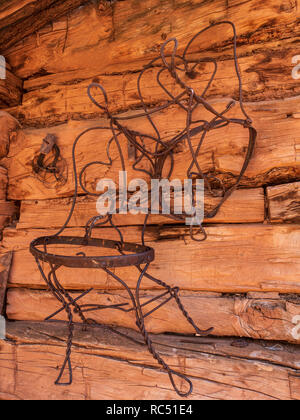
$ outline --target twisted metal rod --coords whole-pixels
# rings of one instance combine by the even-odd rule
[[[238,65],[237,52],[237,36],[234,24],[228,21],[216,23],[198,32],[187,44],[182,55],[178,55],[178,41],[174,38],[168,40],[162,45],[159,56],[153,59],[139,74],[137,80],[137,91],[142,111],[127,116],[113,115],[110,110],[107,93],[102,85],[95,83],[90,84],[87,92],[90,99],[107,117],[109,125],[92,127],[77,135],[72,150],[72,160],[75,186],[73,199],[70,211],[64,224],[52,237],[40,238],[44,248],[43,253],[37,251],[35,244],[31,244],[31,251],[35,256],[38,267],[49,289],[61,304],[61,308],[47,318],[48,321],[65,310],[69,323],[69,333],[65,359],[56,382],[59,386],[72,383],[71,353],[74,329],[72,310],[79,315],[84,324],[97,323],[92,318],[86,318],[85,314],[105,309],[112,309],[135,314],[137,325],[151,354],[168,374],[173,388],[180,397],[187,397],[192,391],[192,383],[186,376],[172,369],[157,352],[145,326],[145,319],[165,305],[173,299],[186,319],[200,336],[211,334],[213,329],[201,330],[196,324],[185,308],[179,296],[179,288],[170,286],[165,282],[151,275],[148,271],[154,258],[151,249],[145,246],[145,236],[149,215],[145,215],[141,236],[142,248],[134,257],[138,264],[130,262],[131,256],[124,253],[126,247],[132,251],[134,247],[126,245],[120,230],[114,223],[111,215],[94,217],[87,222],[83,239],[61,237],[61,233],[67,228],[74,212],[80,187],[82,191],[88,195],[96,197],[100,194],[88,190],[84,181],[86,171],[93,165],[112,167],[111,148],[113,144],[117,147],[122,170],[126,170],[126,160],[121,146],[120,137],[124,136],[135,151],[135,158],[131,168],[135,171],[145,174],[151,179],[170,179],[174,171],[175,157],[175,149],[181,144],[186,143],[191,157],[187,170],[187,179],[202,179],[209,194],[219,196],[214,191],[216,184],[222,192],[219,202],[213,209],[205,212],[205,218],[213,218],[225,202],[238,187],[253,155],[256,137],[256,132],[243,104],[242,81]],[[61,238],[58,243],[69,245],[70,241],[83,246],[108,246],[115,249],[120,255],[113,258],[102,257],[92,262],[83,250],[75,256],[64,256],[65,266],[100,268],[119,283],[127,293],[132,304],[124,303],[111,305],[81,304],[80,300],[94,289],[90,289],[74,298],[65,289],[57,278],[57,272],[62,264],[62,258],[48,253],[47,247],[53,238]],[[218,65],[214,58],[188,58],[192,44],[206,31],[220,25],[229,25],[233,32],[233,50],[235,70],[239,86],[239,103],[244,119],[227,117],[229,113],[237,102],[230,100],[220,113],[207,101],[206,96],[216,77]],[[237,125],[249,130],[249,140],[242,168],[233,185],[227,190],[221,178],[202,171],[199,161],[201,150],[208,132],[221,129],[230,125]],[[111,130],[111,136],[106,145],[107,161],[94,161],[86,164],[79,172],[77,168],[76,153],[78,142],[89,132]],[[178,106],[186,115],[186,122],[184,128],[170,139],[163,138],[153,116],[172,106]],[[157,69],[156,82],[168,98],[165,104],[155,108],[149,108],[143,95],[142,80],[147,71]],[[208,82],[200,95],[183,79],[183,75],[192,81],[197,75],[197,66],[204,63],[212,63],[214,67]],[[104,240],[100,245],[91,238],[93,229],[108,223],[118,232],[119,240],[110,244]],[[109,268],[125,266],[135,266],[139,274],[134,293],[125,281]],[[165,290],[160,295],[142,303],[140,293],[142,281],[146,278]],[[129,128],[126,122],[146,118],[153,130],[153,134],[148,134]],[[193,240],[201,242],[208,237],[204,228],[200,223],[196,234],[190,225],[190,235]],[[177,94],[171,92],[161,78],[167,73],[181,92]],[[211,117],[207,119],[197,119],[194,112],[202,107]],[[167,217],[183,222],[188,214],[178,215],[171,211]],[[100,104],[92,94],[92,89],[99,89],[104,101]],[[188,391],[182,391],[175,382],[176,378],[185,382],[188,386]],[[50,270],[47,277],[39,260],[50,263]],[[69,371],[69,381],[64,383],[60,382],[67,367]],[[171,53],[167,54],[166,47],[173,45]],[[147,311],[147,306],[154,303],[158,305]],[[164,198],[160,197],[160,209]],[[193,190],[193,205],[195,199]],[[156,302],[163,298],[163,302]],[[199,239],[197,233],[202,235]]]

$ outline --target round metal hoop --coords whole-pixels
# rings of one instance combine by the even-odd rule
[[[77,268],[104,268],[115,267],[138,266],[138,265],[151,263],[155,257],[154,249],[149,247],[137,244],[96,238],[87,238],[71,236],[47,236],[35,239],[30,245],[30,251],[34,257],[44,262],[48,262],[57,266],[63,266]],[[99,247],[104,248],[115,249],[121,252],[132,252],[128,255],[104,256],[72,256],[52,254],[38,249],[37,246],[62,245],[73,245]]]

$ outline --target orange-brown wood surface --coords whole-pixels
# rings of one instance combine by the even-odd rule
[[[101,327],[89,327],[85,333],[81,327],[75,328],[75,346],[73,351],[74,381],[73,385],[63,389],[54,385],[58,372],[58,367],[64,357],[65,350],[63,342],[65,333],[61,324],[18,323],[8,323],[7,329],[9,341],[0,342],[1,349],[0,370],[7,380],[0,382],[0,398],[5,399],[40,399],[53,400],[62,399],[71,400],[128,399],[143,400],[154,399],[159,400],[179,398],[172,388],[167,374],[161,371],[137,335],[133,331],[117,328],[111,330]],[[211,338],[205,339],[199,337],[159,335],[152,337],[158,351],[174,369],[191,377],[194,387],[194,391],[190,399],[211,400],[290,400],[300,399],[298,370],[299,366],[299,347],[285,344],[276,345],[250,341],[243,344],[233,338],[223,340]],[[185,390],[183,383],[177,383],[181,390]]]
[[[268,202],[270,214],[270,220],[274,222],[300,222],[300,182],[295,182],[297,183],[292,183],[275,186],[267,188],[267,192]]]
[[[254,125],[258,131],[258,137],[253,159],[241,183],[242,186],[252,187],[289,180],[293,181],[300,177],[299,138],[296,134],[299,129],[300,120],[288,116],[300,106],[299,97],[286,100],[246,104],[247,109],[254,121]],[[72,195],[74,187],[74,182],[72,174],[72,146],[76,136],[86,129],[97,126],[107,126],[107,121],[103,119],[88,121],[74,121],[51,128],[51,133],[56,134],[61,153],[67,164],[68,170],[68,181],[64,186],[56,185],[50,188],[34,176],[32,169],[32,161],[39,151],[44,137],[49,133],[49,129],[28,129],[19,131],[17,137],[11,141],[9,156],[3,160],[3,164],[8,167],[9,180],[8,195],[9,199],[42,199],[62,197]],[[230,126],[222,129],[209,132],[204,142],[199,162],[202,169],[219,175],[226,185],[232,185],[233,181],[239,173],[245,158],[245,152],[248,142],[248,130],[235,126]],[[78,143],[76,152],[78,172],[87,163],[93,161],[96,153],[99,160],[107,163],[106,145],[111,137],[111,132],[103,130],[100,134],[96,132],[88,132]],[[110,155],[113,161],[112,167],[95,165],[90,168],[86,176],[86,186],[90,191],[94,191],[99,180],[104,177],[110,177],[118,183],[119,172],[122,168],[118,150],[113,144],[110,149]],[[153,119],[162,130],[162,135],[168,138],[179,130],[184,128],[186,123],[186,116],[184,111],[172,108],[167,111],[158,113]],[[177,151],[173,176],[182,180],[186,178],[186,174],[191,160],[190,151],[187,145],[183,145],[181,149]],[[148,180],[147,175],[133,170],[128,158],[127,140],[122,139],[122,147],[126,161],[126,169],[128,173],[128,182],[132,179],[138,177]],[[143,118],[127,123],[129,127],[151,134],[153,130],[148,122]],[[213,103],[222,111],[229,100],[218,100]],[[206,118],[207,111],[200,111],[195,117]],[[233,117],[240,114],[232,110],[227,114]],[[195,147],[198,143],[199,139],[195,136],[192,140]],[[141,162],[141,167],[147,167],[147,163]],[[285,142],[281,141],[285,135]]]
[[[232,295],[222,296],[221,294],[204,292],[182,291],[180,296],[184,306],[189,309],[190,314],[198,326],[203,329],[214,328],[213,336],[248,337],[256,339],[284,341],[300,343],[297,332],[297,317],[299,313],[299,298],[293,295],[274,296],[274,294],[261,293],[260,297],[252,298],[251,294],[247,297]],[[9,289],[6,310],[9,320],[42,321],[61,307],[51,293],[37,290],[19,289]],[[186,334],[194,334],[194,328],[184,319],[174,300],[155,312],[146,322],[147,330],[155,334],[167,332]],[[101,324],[118,326],[137,329],[135,316],[133,312],[126,313],[110,309],[91,312],[89,316]],[[119,289],[112,292],[106,289],[101,291],[94,291],[80,300],[80,304],[87,304],[108,305],[126,303],[130,309],[129,295]],[[146,302],[161,293],[157,291],[142,291],[141,296],[141,303]],[[161,299],[145,307],[145,313],[151,310],[164,301]],[[66,314],[63,310],[55,319],[60,320],[66,320]],[[75,298],[79,293],[71,293]],[[80,322],[78,314],[75,319]]]
[[[242,293],[250,291],[275,291],[285,293],[298,292],[300,287],[299,266],[300,262],[299,253],[299,225],[281,225],[277,226],[240,224],[238,225],[225,225],[206,227],[208,239],[201,243],[191,240],[188,233],[189,229],[176,227],[148,227],[146,238],[147,244],[155,249],[156,257],[150,268],[150,273],[167,282],[172,286],[178,286],[186,290],[208,291]],[[28,230],[4,229],[2,252],[15,251],[10,277],[10,286],[45,287],[44,282],[29,251],[30,242],[37,237],[54,234],[55,230],[32,229]],[[68,289],[83,289],[93,287],[99,289],[119,289],[119,284],[100,269],[88,269],[74,270],[62,267],[60,271],[60,278]],[[137,268],[128,267],[116,270],[116,274],[120,273],[131,287],[135,288],[139,276]],[[139,242],[142,227],[121,227],[126,242]],[[117,232],[110,228],[97,229],[94,237],[120,240]],[[84,250],[82,247],[50,247],[48,251],[73,255]],[[65,231],[66,235],[84,235],[84,230],[72,228]],[[152,288],[155,284],[146,278],[141,285],[142,289]],[[92,254],[103,255],[103,249],[95,249]]]
[[[265,217],[265,203],[263,189],[260,187],[255,189],[248,189],[236,190],[227,202],[222,206],[220,210],[214,218],[204,220],[208,223],[250,223],[263,222]],[[17,227],[20,229],[41,228],[47,225],[50,229],[62,226],[65,221],[72,202],[72,198],[62,198],[64,199],[40,200],[23,200],[21,206],[20,218]],[[70,227],[82,226],[86,226],[86,221],[96,214],[96,199],[85,196],[80,198],[79,196],[74,214],[69,224]],[[135,215],[129,214],[123,215],[119,214],[114,216],[114,224],[127,226],[132,225],[143,225],[146,216],[141,214]],[[162,215],[150,215],[148,222],[151,225],[160,225],[174,223],[177,221]],[[205,202],[205,211],[212,209],[218,202],[220,198],[206,197]]]
[[[87,327],[76,326],[72,356],[74,379],[72,386],[62,388],[54,385],[65,354],[67,323],[63,312],[56,317],[57,322],[41,322],[60,306],[47,288],[29,251],[30,242],[37,237],[56,233],[67,217],[74,190],[72,146],[77,135],[85,129],[107,124],[104,114],[88,100],[87,87],[92,82],[101,83],[107,91],[110,113],[132,115],[141,111],[136,84],[139,70],[158,54],[166,38],[177,37],[180,55],[192,35],[212,23],[230,20],[236,25],[239,66],[242,75],[245,106],[258,133],[253,157],[239,187],[213,219],[203,220],[208,238],[202,243],[191,241],[187,226],[161,216],[151,216],[145,238],[147,244],[155,249],[155,259],[148,272],[171,285],[180,287],[181,300],[200,328],[215,327],[209,338],[197,337],[173,300],[145,320],[157,348],[173,368],[192,377],[195,392],[188,398],[210,400],[300,399],[299,359],[300,227],[299,189],[300,173],[300,81],[292,76],[299,37],[299,4],[294,0],[212,0],[128,0],[124,1],[42,0],[3,0],[0,5],[0,52],[7,61],[7,80],[0,80],[0,269],[0,310],[7,318],[7,340],[0,340],[0,399],[155,399],[178,399],[167,376],[157,365],[137,333],[134,315],[109,309],[88,314],[103,325]],[[232,32],[229,26],[219,26],[191,45],[189,57],[214,57],[218,63],[218,73],[205,97],[221,112],[232,99],[238,101],[239,94],[233,59]],[[229,126],[207,133],[198,161],[204,173],[219,177],[227,188],[233,185],[242,167],[248,142],[248,129]],[[59,279],[74,298],[90,287],[95,288],[80,302],[100,304],[128,303],[128,297],[118,282],[99,269],[69,269],[61,267],[58,271]],[[56,135],[65,164],[67,183],[43,182],[34,174],[32,164],[39,152],[43,139],[50,133]],[[106,145],[111,136],[109,130],[89,133],[79,141],[76,151],[78,170],[93,160],[107,161]],[[153,117],[165,141],[186,127],[186,112],[172,106]],[[100,178],[111,178],[117,182],[122,163],[115,143],[109,148],[113,166],[91,166],[84,177],[88,190],[94,191]],[[87,219],[97,214],[95,200],[80,192],[78,204],[65,234],[82,236]],[[146,104],[151,108],[165,103],[167,96],[156,84],[157,66],[145,72],[142,84]],[[114,222],[119,225],[126,241],[140,243],[143,215],[114,215]],[[176,150],[173,178],[184,179],[191,159],[188,145],[183,142]],[[183,79],[198,92],[208,83],[213,69],[212,63],[203,63],[195,69],[196,79],[183,74]],[[129,181],[137,177],[150,181],[144,173],[133,171],[126,138],[119,137]],[[140,274],[136,267],[113,269],[134,291]],[[161,294],[159,286],[144,278],[141,285],[142,302]],[[145,118],[125,122],[132,129],[153,135],[153,129]],[[82,247],[48,246],[50,252],[71,255],[84,251],[89,255],[90,250]],[[119,239],[115,229],[104,227],[93,230],[94,237]],[[181,90],[171,77],[162,75],[167,88],[174,94]],[[210,210],[219,199],[205,194],[205,209]],[[233,118],[243,117],[237,102],[227,115]],[[209,119],[208,112],[199,107],[194,118]],[[110,251],[96,249],[93,254],[102,255]],[[98,101],[104,100],[99,93],[93,92]],[[199,136],[192,139],[194,148],[198,143]],[[147,170],[147,162],[141,161],[140,166]]]

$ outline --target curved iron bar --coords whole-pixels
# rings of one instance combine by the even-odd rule
[[[222,192],[219,202],[213,209],[205,212],[205,218],[213,218],[224,203],[239,186],[252,157],[257,133],[244,107],[242,92],[242,81],[237,58],[237,36],[234,24],[228,21],[216,23],[198,32],[187,44],[182,55],[178,54],[178,41],[174,38],[168,40],[162,45],[159,56],[153,59],[139,74],[137,80],[137,91],[142,111],[129,115],[114,115],[110,112],[107,93],[103,86],[97,83],[90,84],[87,93],[90,99],[106,116],[109,122],[108,126],[97,126],[89,128],[78,135],[73,143],[72,154],[74,181],[74,195],[70,211],[64,224],[54,235],[35,239],[29,249],[35,257],[39,270],[49,289],[61,304],[61,308],[45,319],[50,320],[65,310],[69,321],[69,333],[65,359],[56,382],[57,385],[69,385],[72,381],[71,353],[74,330],[73,312],[78,314],[84,324],[98,323],[91,318],[86,318],[85,314],[105,309],[112,309],[135,314],[137,325],[151,354],[168,374],[173,388],[180,397],[187,397],[192,391],[192,383],[186,376],[172,369],[157,352],[147,331],[145,319],[173,299],[184,316],[198,335],[205,336],[212,333],[213,329],[201,330],[195,323],[185,308],[179,296],[179,288],[171,286],[147,272],[154,257],[154,250],[145,245],[145,236],[149,215],[145,215],[141,236],[142,245],[125,243],[120,229],[113,223],[112,215],[94,217],[86,223],[84,237],[60,236],[69,224],[75,209],[80,186],[82,191],[88,195],[96,197],[100,195],[87,189],[84,181],[86,171],[93,165],[112,167],[111,148],[113,144],[117,147],[122,170],[126,170],[125,158],[120,141],[120,136],[126,137],[127,141],[136,151],[136,156],[132,165],[132,170],[146,174],[151,179],[170,179],[173,173],[175,161],[174,153],[177,146],[186,142],[191,158],[187,171],[187,179],[203,179],[207,192],[214,196],[220,196],[214,192],[216,184]],[[239,105],[245,119],[228,117],[229,112],[237,102],[230,100],[223,111],[218,112],[205,98],[216,77],[218,66],[216,59],[207,57],[196,59],[189,59],[191,45],[206,31],[220,25],[229,25],[233,32],[233,51],[236,75],[239,83]],[[199,158],[202,146],[209,131],[216,130],[229,126],[231,124],[248,129],[249,139],[244,161],[240,172],[232,186],[228,190],[220,178],[204,172],[201,168]],[[74,267],[99,268],[119,283],[127,293],[131,303],[121,303],[108,305],[84,304],[78,303],[94,289],[90,289],[74,298],[65,289],[58,279],[57,272],[61,266]],[[79,142],[87,133],[108,129],[112,135],[106,146],[107,161],[94,161],[87,164],[78,172],[76,160],[76,149]],[[172,106],[178,106],[186,115],[186,123],[182,130],[170,139],[163,139],[153,115]],[[142,81],[146,71],[157,69],[156,81],[158,85],[167,96],[166,103],[156,108],[148,108],[142,87]],[[49,245],[78,245],[82,247],[102,247],[116,250],[119,255],[113,256],[89,257],[82,251],[73,256],[50,254],[48,250]],[[192,81],[197,75],[197,66],[204,63],[213,63],[214,70],[200,96],[184,79],[183,75]],[[130,288],[111,268],[130,266],[138,268],[137,284],[134,293]],[[120,241],[115,241],[91,238],[93,229],[108,223],[117,231]],[[161,294],[141,303],[141,285],[144,278],[148,279],[164,290]],[[139,132],[128,127],[124,123],[146,117],[155,134]],[[195,234],[193,225],[189,226],[191,239],[200,242],[208,238],[204,227],[200,224]],[[161,79],[167,73],[182,92],[176,94],[171,92]],[[195,112],[201,105],[207,114],[212,116],[207,119],[195,119]],[[105,102],[100,104],[92,93],[92,89],[99,89]],[[167,217],[183,222],[188,214],[177,215],[172,212]],[[176,378],[186,383],[189,388],[183,392],[175,382]],[[69,381],[61,382],[66,367],[69,372]],[[49,264],[50,270],[47,276],[40,262]],[[167,54],[166,49],[171,43],[173,47],[171,53]],[[160,196],[160,209],[164,199]],[[156,306],[151,309],[146,308],[155,303]],[[170,166],[164,176],[168,161]],[[194,190],[192,200],[195,205]],[[199,232],[203,236],[195,237]],[[145,144],[151,142],[151,147]],[[198,137],[198,144],[194,139]],[[147,161],[148,168],[144,167]]]

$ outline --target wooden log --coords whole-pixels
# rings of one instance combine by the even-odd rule
[[[8,179],[7,170],[6,168],[0,166],[0,200],[4,201],[6,200],[7,192]]]
[[[64,388],[63,397],[61,388],[54,385],[60,363],[64,356],[65,350],[64,344],[66,329],[60,324],[55,324],[17,322],[7,324],[8,341],[1,342],[0,373],[5,380],[0,381],[0,396],[4,399],[46,400],[69,399],[102,399],[115,400],[117,394],[120,400],[127,399],[146,400],[151,399],[162,400],[179,398],[170,385],[168,375],[159,368],[145,346],[141,344],[139,336],[131,331],[120,329],[115,330],[120,335],[101,327],[91,327],[85,332],[80,328],[75,327],[74,348],[72,354],[72,360],[74,368],[74,381],[72,386]],[[152,337],[159,352],[174,369],[192,376],[194,392],[188,399],[207,400],[287,400],[300,399],[298,374],[299,347],[281,344],[270,346],[263,342],[256,343],[251,341],[241,348],[235,340],[223,339],[160,335]]]
[[[222,207],[220,211],[214,218],[205,220],[206,223],[252,223],[264,221],[264,194],[263,189],[257,188],[258,189],[236,190],[227,202]],[[46,226],[49,228],[56,228],[62,226],[65,222],[72,199],[66,198],[64,199],[42,200],[36,200],[22,201],[21,206],[20,218],[17,227],[19,229],[42,228]],[[85,226],[88,220],[95,215],[96,207],[96,200],[90,197],[79,197],[75,211],[68,227]],[[119,226],[140,225],[144,224],[145,215],[134,215],[130,214],[124,215],[114,215],[114,223]],[[161,215],[150,215],[147,223],[151,225],[176,223],[176,221]],[[205,209],[209,210],[218,203],[218,198],[209,197],[205,201]]]
[[[27,38],[22,44],[18,45],[6,52],[10,62],[22,78],[27,78],[40,72],[49,74],[67,71],[77,71],[85,63],[85,75],[92,76],[99,74],[111,73],[139,69],[159,52],[160,47],[166,38],[177,37],[181,53],[190,38],[203,28],[211,23],[224,20],[232,20],[237,25],[239,52],[240,56],[249,56],[256,52],[262,53],[260,67],[249,69],[249,73],[254,72],[260,73],[267,60],[271,66],[273,79],[279,77],[282,85],[283,72],[291,63],[291,58],[287,61],[280,61],[279,49],[283,47],[287,48],[288,39],[296,38],[298,31],[295,15],[296,5],[292,3],[288,5],[281,0],[266,1],[262,7],[260,0],[252,0],[246,3],[239,3],[235,1],[215,0],[213,16],[211,12],[211,5],[199,0],[175,3],[171,0],[167,0],[162,4],[160,0],[147,0],[140,4],[133,0],[114,2],[113,8],[99,8],[94,4],[88,4],[83,8],[70,14],[68,21],[68,31],[66,44],[66,19],[63,20],[64,26],[59,22],[56,28],[45,28],[39,36],[34,35]],[[226,59],[231,54],[232,40],[232,29],[226,26],[211,32],[207,32],[200,41],[192,45],[191,51],[198,51],[200,45],[204,56],[215,54]],[[265,41],[262,49],[261,41]],[[286,96],[286,89],[282,89]],[[265,48],[268,42],[270,47]]]
[[[0,229],[1,229],[6,226],[10,225],[14,218],[16,218],[17,214],[17,208],[15,203],[10,201],[0,200]]]
[[[2,29],[7,26],[15,23],[23,18],[27,17],[31,15],[34,9],[37,10],[40,5],[42,10],[45,5],[43,1],[38,2],[37,0],[4,0],[0,6],[0,28]]]
[[[178,286],[185,290],[243,293],[251,291],[265,292],[298,293],[300,289],[299,268],[299,243],[300,237],[298,225],[248,225],[211,226],[206,228],[208,238],[205,242],[199,243],[191,240],[187,233],[187,229],[175,227],[169,228],[149,227],[147,231],[146,242],[156,250],[156,257],[148,272],[167,282],[172,286]],[[53,234],[57,231],[36,229],[20,231],[8,228],[4,231],[2,248],[3,252],[14,251],[14,258],[10,278],[10,285],[37,288],[46,287],[28,250],[30,242],[37,237]],[[90,288],[110,290],[119,288],[118,283],[100,270],[86,269],[76,270],[61,268],[59,274],[64,286],[72,290]],[[135,288],[138,277],[138,269],[130,268],[115,269],[128,283],[130,287]],[[141,227],[121,227],[125,241],[140,243]],[[96,231],[94,237],[119,239],[115,230],[104,228]],[[49,247],[49,251],[74,255],[79,252],[88,250],[76,246],[73,250],[59,247]],[[65,235],[84,235],[83,229],[71,229],[66,230]],[[155,288],[155,283],[145,279],[142,283],[142,289]],[[94,249],[93,254],[103,255],[103,250]]]
[[[7,156],[9,151],[10,143],[12,141],[16,138],[17,132],[20,127],[20,123],[11,115],[8,113],[4,111],[0,111],[0,159],[1,159]],[[0,83],[1,85],[1,80]]]
[[[107,120],[99,119],[94,121],[77,122],[73,121],[50,129],[27,129],[18,133],[16,141],[12,142],[9,155],[3,162],[9,170],[9,181],[8,198],[13,199],[44,199],[68,196],[73,193],[72,160],[72,145],[76,136],[84,130],[98,125],[105,126]],[[300,175],[299,154],[300,148],[295,134],[299,129],[300,120],[288,116],[300,106],[300,97],[295,97],[287,100],[256,103],[247,103],[246,107],[258,131],[258,137],[254,156],[240,186],[255,187],[272,183],[295,181]],[[227,186],[231,185],[240,171],[244,161],[246,148],[248,143],[248,130],[232,125],[209,132],[203,144],[199,162],[204,172],[210,172],[219,176]],[[31,163],[39,151],[43,138],[50,132],[57,136],[62,156],[66,161],[69,173],[67,182],[64,186],[56,185],[50,188],[34,176]],[[102,131],[99,136],[99,132],[89,132],[79,141],[76,152],[78,171],[86,164],[94,160],[96,152],[98,160],[107,162],[106,145],[111,137],[110,131]],[[121,163],[117,147],[113,144],[109,150],[113,163],[111,167],[95,165],[89,168],[86,178],[86,187],[92,192],[101,178],[110,178],[118,182]],[[186,112],[173,107],[167,111],[156,114],[153,119],[161,131],[163,138],[168,138],[175,134],[186,126]],[[182,144],[176,152],[173,178],[186,179],[187,170],[191,160],[188,144]],[[137,177],[149,180],[144,173],[134,171],[131,162],[127,159],[128,153],[127,140],[120,138],[128,174],[128,181]],[[130,120],[127,125],[133,129],[152,135],[152,128],[145,118]],[[228,104],[227,100],[222,99],[212,102],[220,112]],[[211,118],[208,112],[199,109],[194,118]],[[239,116],[238,108],[234,107],[228,114],[233,117]],[[193,137],[192,141],[194,146],[198,145],[199,138]],[[141,167],[147,168],[148,163],[141,162]],[[281,142],[284,135],[285,142]]]
[[[255,339],[285,341],[295,343],[300,343],[300,338],[298,332],[297,317],[299,313],[299,299],[294,296],[269,297],[267,293],[263,293],[260,298],[253,298],[230,295],[225,296],[214,294],[182,291],[180,295],[183,304],[188,310],[190,315],[198,326],[203,329],[213,328],[213,336],[242,337],[249,337]],[[9,289],[8,293],[6,314],[9,320],[36,321],[42,321],[51,314],[61,308],[61,304],[56,300],[50,292],[25,289]],[[194,334],[195,330],[186,320],[173,300],[153,313],[146,321],[146,326],[148,331],[155,334],[168,332],[181,334]],[[137,329],[135,316],[133,312],[127,313],[110,309],[86,313],[87,316],[102,324]],[[129,297],[124,291],[117,290],[113,291],[93,291],[79,301],[78,304],[88,304],[105,305],[126,304],[131,307]],[[141,304],[158,296],[162,292],[144,291],[141,294]],[[144,313],[149,312],[165,300],[160,299],[144,307]],[[66,320],[66,313],[63,311],[56,316],[54,320]],[[76,322],[81,322],[80,317],[75,315]],[[79,293],[71,293],[75,298]]]
[[[300,219],[300,181],[295,183],[286,184],[270,187],[267,188],[267,194],[270,220],[273,222],[292,222],[299,223]]]
[[[12,73],[9,66],[7,64],[5,72],[5,78],[3,77],[0,77],[0,109],[2,108],[13,107],[18,105],[22,103],[23,85],[23,81]],[[3,71],[2,65],[3,57],[0,62],[0,72],[1,76]],[[0,32],[1,34],[1,29]]]
[[[0,50],[3,51],[22,40],[28,36],[33,34],[41,28],[55,20],[60,18],[85,3],[85,0],[23,0],[20,2],[13,1],[7,8],[7,3],[0,7]]]
[[[12,252],[7,252],[9,253],[3,254],[0,257],[0,315],[4,315],[4,310],[6,303],[6,293],[7,285],[12,258]]]
[[[86,69],[80,70],[58,73],[30,79],[24,83],[25,93],[23,97],[22,105],[10,110],[25,126],[42,126],[53,125],[70,119],[93,118],[99,111],[86,95],[88,85],[93,81],[101,83],[105,88],[108,94],[110,112],[116,113],[140,106],[140,101],[137,91],[137,82],[138,74],[128,72],[112,75],[106,75],[95,70],[89,78],[87,74]],[[290,58],[291,54],[286,45],[275,54],[271,61],[265,58],[269,53],[269,48],[265,45],[265,52],[247,56],[240,59],[240,68],[243,73],[244,87],[244,98],[248,101],[283,98],[300,94],[299,83],[291,77],[292,66]],[[238,101],[237,79],[233,60],[220,61],[216,78],[206,96],[211,97],[230,97]],[[166,100],[167,96],[156,82],[156,76],[160,68],[155,68],[146,72],[142,80],[142,89],[145,102],[150,105],[159,105]],[[202,92],[211,78],[211,63],[200,67],[197,79],[191,80],[186,76],[182,79],[197,92]],[[178,88],[171,77],[166,74],[163,80],[166,87],[175,97],[178,92]],[[274,76],[274,68],[280,68],[280,74]],[[97,98],[101,103],[103,98],[98,94]]]

